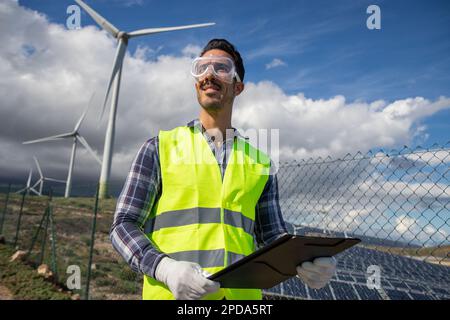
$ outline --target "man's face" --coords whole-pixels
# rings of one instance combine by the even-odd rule
[[[211,71],[206,75],[196,82],[195,86],[199,103],[203,108],[212,110],[221,108],[225,105],[230,104],[232,105],[235,96],[239,95],[243,88],[243,83],[236,82],[234,79],[232,83],[225,82],[214,76]],[[215,56],[220,56],[232,59],[231,55],[224,51],[219,49],[213,49],[204,53],[202,57]]]

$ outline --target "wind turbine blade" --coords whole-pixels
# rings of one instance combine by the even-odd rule
[[[75,133],[71,132],[70,133],[66,133],[58,135],[48,137],[35,140],[32,140],[23,142],[23,144],[29,144],[41,142],[56,140],[59,140],[64,138],[73,137]]]
[[[15,192],[16,193],[20,193],[27,190],[26,186],[25,188],[23,188]]]
[[[87,106],[84,111],[82,115],[79,119],[74,129],[74,132],[77,132],[81,124],[85,117],[88,110],[89,109],[95,95],[95,91],[91,96],[91,97]]]
[[[80,135],[77,135],[77,137],[80,142],[91,154],[97,161],[101,166],[102,163],[101,161],[91,147],[89,145],[85,139],[85,138]]]
[[[66,181],[54,179],[52,178],[43,178],[47,181],[49,181],[61,183],[66,183]]]
[[[114,60],[112,72],[109,82],[103,105],[102,111],[100,116],[99,123],[102,118],[104,114],[107,102],[111,87],[117,73],[122,66],[123,61],[126,51],[126,42],[120,38],[119,42],[116,52],[115,60]]]
[[[197,24],[181,26],[172,27],[154,28],[144,29],[133,31],[126,34],[131,38],[132,37],[142,36],[145,35],[158,33],[163,32],[173,31],[180,30],[196,28],[205,27],[215,25],[215,23],[204,23],[202,24]]]
[[[38,161],[36,157],[34,155],[33,157],[39,172],[41,180],[43,177],[43,175]]]
[[[36,195],[40,195],[38,191],[37,192],[34,188],[30,188],[30,191],[34,192]]]
[[[110,34],[116,38],[119,31],[116,27],[104,18],[94,10],[81,0],[75,0],[75,2],[83,8],[97,23],[99,25],[105,30],[109,32]]]
[[[32,169],[30,169],[29,174],[27,181],[27,186],[26,184],[27,189],[29,187],[31,183],[32,173]]]
[[[42,184],[42,178],[40,178],[34,185],[29,188],[32,189],[39,185],[41,182]]]

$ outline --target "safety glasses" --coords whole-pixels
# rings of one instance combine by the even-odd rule
[[[235,66],[233,60],[227,57],[221,56],[208,56],[204,57],[199,57],[193,60],[191,69],[191,73],[197,81],[200,81],[210,72],[217,78],[222,81],[229,83],[232,83],[234,77],[239,83],[241,80],[235,69]]]

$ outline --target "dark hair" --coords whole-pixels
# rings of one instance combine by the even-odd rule
[[[224,39],[211,39],[203,49],[200,55],[201,57],[206,52],[213,49],[219,49],[224,51],[231,55],[234,61],[236,67],[236,71],[242,82],[244,79],[245,71],[242,59],[240,54],[232,44],[228,41]]]

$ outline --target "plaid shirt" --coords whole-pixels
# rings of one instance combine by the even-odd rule
[[[143,144],[134,160],[121,193],[118,199],[110,236],[113,246],[126,261],[134,271],[154,277],[157,265],[163,257],[168,256],[154,248],[152,244],[143,231],[144,225],[153,207],[157,202],[161,194],[161,174],[158,150],[158,136],[150,139]],[[265,245],[275,240],[287,231],[279,205],[278,188],[276,175],[269,175],[269,178],[255,208],[255,237],[258,245]],[[217,160],[223,177],[234,138],[226,139],[220,147],[216,146],[213,138],[206,132],[198,119],[188,122],[189,127],[197,126],[202,132]],[[238,131],[234,130],[235,135],[243,138]]]

